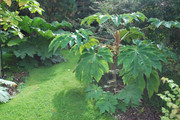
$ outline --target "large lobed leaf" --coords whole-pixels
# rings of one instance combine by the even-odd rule
[[[93,50],[92,49],[88,51],[83,53],[77,66],[76,69],[75,75],[77,79],[87,84],[91,83],[93,80],[94,79],[98,82],[101,78],[103,74],[108,72],[109,70],[108,62],[112,62],[113,61],[112,57],[113,55],[109,49],[107,48],[98,48],[100,49],[96,52],[97,51]]]
[[[145,86],[145,81],[144,74],[147,80],[147,89],[150,97],[152,96],[153,92],[157,92],[158,91],[159,83],[159,77],[156,71],[157,70],[161,71],[162,67],[161,61],[166,62],[167,62],[165,55],[155,47],[151,44],[149,44],[145,41],[143,42],[139,40],[137,40],[133,42],[137,45],[135,46],[125,46],[120,49],[120,53],[118,56],[118,65],[122,64],[123,66],[123,68],[121,72],[121,75],[124,75],[123,78],[124,83],[128,85],[129,84],[135,84],[142,90],[144,90]]]
[[[115,96],[111,93],[107,93],[103,94],[103,95],[101,99],[97,101],[96,106],[97,107],[101,110],[100,111],[101,114],[107,111],[107,112],[111,113],[115,113],[116,107],[116,106],[118,103],[117,98],[116,100],[116,96]]]
[[[150,22],[151,22],[151,24],[158,28],[162,25],[168,28],[175,27],[180,28],[180,22],[176,21],[163,21],[165,20],[162,21],[156,18],[151,18],[147,21]]]
[[[139,100],[143,98],[142,97],[141,94],[142,96],[142,91],[141,91],[134,85],[129,85],[127,86],[123,89],[120,91],[121,92],[117,94],[117,98],[121,100],[128,105],[132,104],[135,105],[139,105],[139,103],[140,105]]]
[[[97,13],[93,15],[87,17],[82,20],[81,25],[85,23],[87,23],[89,27],[94,21],[97,21],[100,25],[104,23],[108,20],[111,20],[117,27],[121,24],[125,25],[126,24],[131,23],[133,20],[138,21],[139,21],[139,19],[143,21],[146,19],[146,16],[143,14],[139,12],[135,12],[137,13],[126,14],[116,15],[103,15],[99,13]]]
[[[91,84],[93,85],[89,85],[86,89],[85,91],[87,92],[86,95],[86,99],[93,99],[97,100],[102,96],[104,91],[103,91],[102,87],[97,86],[99,85]]]
[[[59,35],[54,38],[51,42],[49,46],[49,51],[55,50],[53,51],[55,52],[59,47],[63,48],[67,47],[68,44],[71,48],[72,46],[72,51],[78,52],[76,51],[80,52],[81,55],[83,51],[83,50],[91,48],[93,46],[97,45],[99,41],[96,39],[92,37],[89,37],[93,35],[93,34],[90,30],[82,29],[82,28],[78,30],[77,29],[75,33],[73,33],[67,32]]]
[[[120,36],[121,40],[127,40],[125,41],[129,42],[134,39],[138,39],[145,38],[145,34],[142,32],[140,28],[136,27],[130,27],[129,30],[125,29],[121,29],[120,32]]]

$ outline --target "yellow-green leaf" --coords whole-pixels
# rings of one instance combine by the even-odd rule
[[[11,0],[4,0],[5,3],[9,6],[11,6]]]

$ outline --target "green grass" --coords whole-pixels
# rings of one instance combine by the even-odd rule
[[[74,75],[72,72],[76,63],[79,58],[72,55],[68,55],[68,51],[65,51],[64,54],[67,59],[67,62],[58,64],[51,67],[42,67],[34,69],[30,71],[30,75],[27,79],[25,84],[20,88],[20,93],[7,103],[5,104],[0,104],[0,120],[113,120],[113,117],[109,115],[100,115],[98,111],[94,107],[91,103],[86,101],[85,98],[84,87],[76,80]]]

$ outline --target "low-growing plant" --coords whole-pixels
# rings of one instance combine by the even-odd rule
[[[7,92],[7,87],[1,86],[4,85],[12,87],[14,86],[15,87],[18,85],[14,82],[2,79],[0,79],[0,103],[4,103],[8,102],[11,98],[10,94]]]
[[[166,107],[162,107],[162,113],[165,115],[161,116],[161,120],[179,120],[180,118],[180,90],[179,86],[175,83],[174,82],[173,80],[169,80],[168,78],[163,77],[162,80],[164,84],[167,83],[169,85],[170,89],[170,91],[167,91],[169,90],[163,92],[163,94],[156,94],[164,101],[165,101],[167,106]]]

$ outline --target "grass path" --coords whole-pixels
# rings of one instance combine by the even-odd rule
[[[73,55],[68,55],[66,50],[64,54],[67,59],[67,62],[58,64],[51,67],[42,67],[34,69],[30,71],[30,75],[27,79],[26,84],[25,82],[24,87],[20,88],[20,91],[22,91],[6,104],[0,104],[0,120],[113,120],[111,116],[107,115],[100,115],[90,102],[85,101],[85,97],[84,88],[75,78],[74,74],[72,72],[78,58]]]

